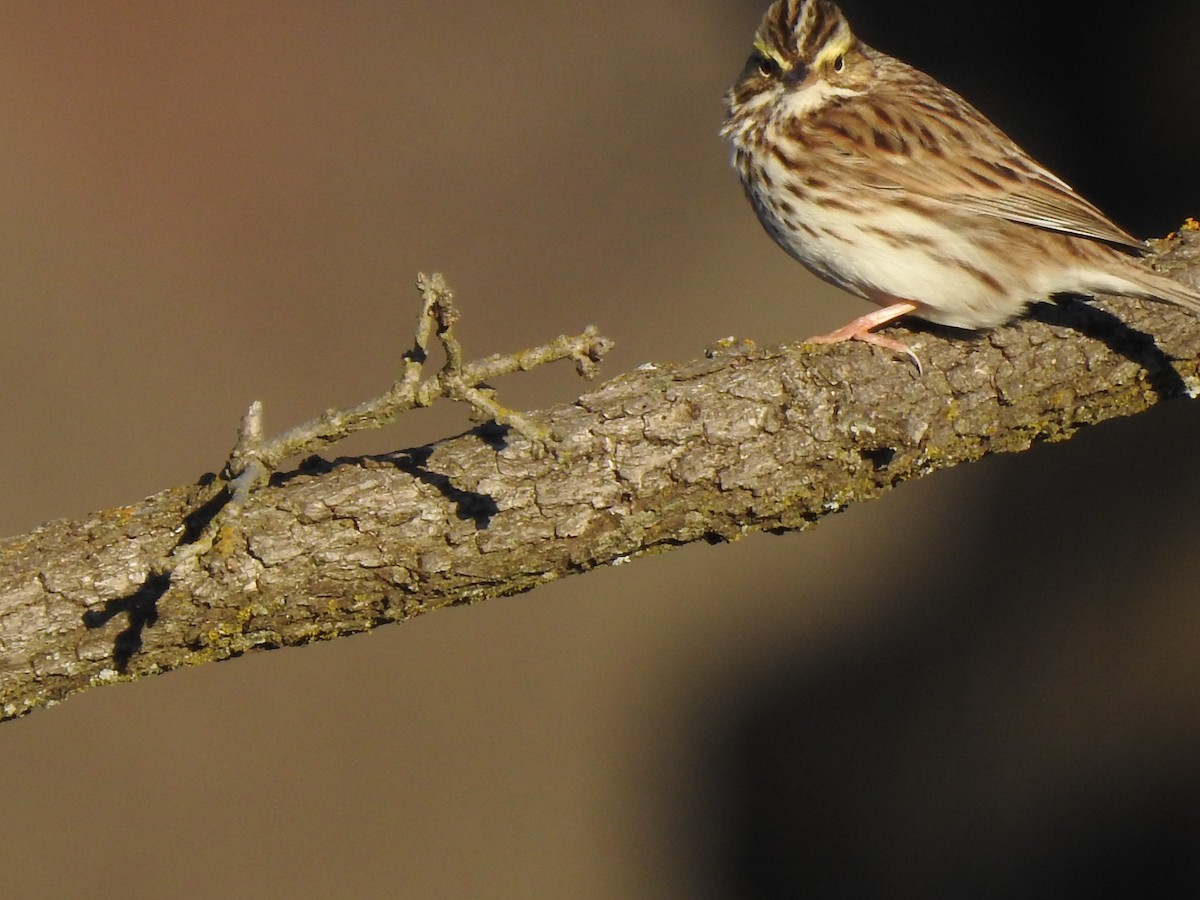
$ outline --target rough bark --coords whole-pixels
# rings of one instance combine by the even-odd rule
[[[1036,306],[1030,318],[984,335],[928,329],[909,336],[925,363],[923,376],[904,358],[862,345],[719,348],[686,365],[646,366],[604,384],[573,403],[527,416],[563,440],[563,454],[532,454],[527,440],[486,427],[429,446],[378,457],[310,462],[251,495],[236,520],[222,526],[209,553],[184,561],[170,578],[153,574],[153,566],[210,517],[216,503],[197,509],[204,486],[172,488],[139,503],[49,525],[0,543],[0,711],[8,719],[88,687],[270,648],[353,633],[446,606],[521,592],[561,577],[695,540],[726,540],[756,530],[804,529],[828,514],[878,495],[901,482],[993,453],[1022,451],[1037,441],[1066,439],[1083,426],[1142,411],[1166,399],[1194,395],[1200,382],[1200,328],[1193,316],[1164,304],[1104,300]],[[1156,265],[1184,281],[1200,282],[1200,231],[1187,229],[1160,244]]]

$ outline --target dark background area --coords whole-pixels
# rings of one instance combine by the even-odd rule
[[[1200,513],[1200,415],[1181,402],[1031,452],[942,473],[827,521],[813,532],[689,548],[365,635],[97,690],[0,728],[4,887],[13,896],[795,897],[1175,897],[1200,895]],[[687,360],[731,332],[767,345],[830,330],[864,311],[860,301],[815,282],[764,237],[743,199],[719,137],[722,92],[740,69],[762,6],[732,2],[566,3],[67,2],[0,5],[0,168],[7,187],[0,236],[0,380],[7,430],[3,534],[142,497],[220,466],[246,404],[263,399],[272,430],[378,392],[393,380],[416,313],[415,271],[443,269],[458,292],[469,355],[515,350],[592,322],[617,341],[607,377],[647,361]],[[1118,12],[1067,1],[992,5],[854,0],[843,7],[864,40],[941,78],[1136,235],[1160,235],[1200,212],[1200,6],[1178,1]],[[458,409],[429,409],[337,450],[367,453],[415,445],[469,427]],[[582,388],[566,367],[498,383],[503,402],[523,408],[570,401]]]

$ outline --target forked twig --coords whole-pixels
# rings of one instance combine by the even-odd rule
[[[268,440],[263,437],[263,405],[256,400],[241,419],[237,441],[210,496],[227,489],[230,498],[193,541],[182,543],[153,569],[156,574],[170,574],[182,560],[207,553],[221,527],[233,520],[249,496],[287,459],[316,452],[359,431],[383,427],[410,409],[425,407],[442,398],[467,403],[479,419],[494,421],[527,438],[535,454],[554,449],[555,441],[549,431],[497,402],[487,382],[500,376],[565,359],[574,360],[580,376],[590,379],[596,377],[599,362],[613,344],[590,325],[579,335],[562,335],[543,345],[512,354],[499,354],[464,364],[462,347],[453,331],[459,316],[451,291],[440,272],[429,277],[419,273],[416,285],[423,301],[412,348],[405,353],[401,377],[383,394],[345,409],[331,409]],[[435,338],[442,346],[446,362],[436,374],[422,379],[430,343]]]

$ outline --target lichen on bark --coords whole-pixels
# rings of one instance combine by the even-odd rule
[[[254,650],[335,637],[442,608],[525,591],[551,580],[697,540],[728,540],[756,530],[804,529],[829,514],[946,467],[1071,436],[1084,426],[1142,411],[1166,399],[1194,395],[1200,382],[1200,328],[1193,316],[1162,304],[1104,298],[1037,307],[1028,319],[978,336],[930,328],[904,336],[922,354],[924,374],[887,352],[854,343],[823,348],[798,344],[759,349],[732,342],[682,365],[650,365],[618,377],[557,408],[520,415],[534,431],[557,438],[555,453],[537,453],[537,438],[490,424],[432,445],[378,456],[310,463],[247,494],[235,516],[218,520],[205,551],[179,557],[167,572],[158,566],[186,538],[194,538],[213,511],[213,483],[172,488],[132,505],[56,523],[0,542],[0,713],[9,718],[94,685],[211,661]],[[1183,280],[1200,281],[1200,232],[1192,227],[1156,245],[1156,262]]]

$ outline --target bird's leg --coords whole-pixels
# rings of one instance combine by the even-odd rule
[[[875,333],[873,329],[913,312],[918,308],[918,304],[910,301],[900,301],[855,319],[846,325],[827,334],[809,338],[809,343],[829,344],[852,340],[858,340],[906,354],[916,365],[918,372],[922,371],[921,362],[912,349],[900,341]]]

